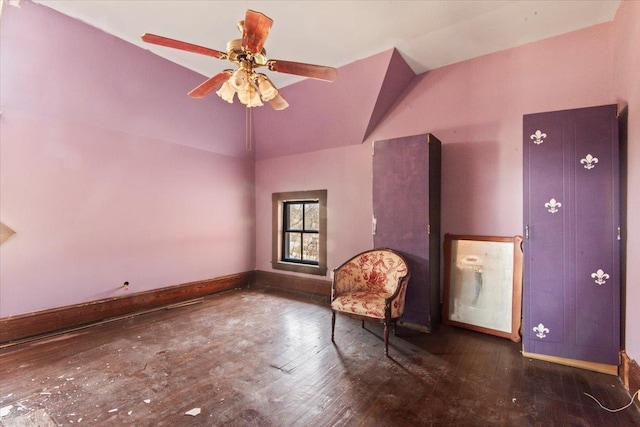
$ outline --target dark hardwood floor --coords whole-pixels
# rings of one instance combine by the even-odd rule
[[[0,408],[9,413],[0,419],[4,426],[26,425],[265,426],[441,426],[640,426],[640,412],[635,405],[616,413],[607,413],[583,393],[590,393],[611,409],[627,404],[631,398],[617,377],[521,357],[519,344],[501,338],[445,326],[430,335],[398,327],[398,335],[390,338],[389,358],[384,357],[381,325],[367,324],[364,330],[359,322],[342,316],[337,318],[335,347],[330,340],[330,311],[328,306],[309,297],[261,288],[230,291],[205,298],[202,303],[145,314],[2,349],[0,353]],[[201,408],[198,416],[184,415],[193,408]]]

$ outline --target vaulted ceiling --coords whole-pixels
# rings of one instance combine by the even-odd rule
[[[270,1],[248,0],[244,1],[166,0],[159,1],[139,0],[33,0],[146,49],[205,76],[211,76],[229,66],[215,58],[144,43],[139,36],[148,32],[224,51],[228,41],[240,37],[236,25],[248,9],[259,11],[273,19],[274,23],[265,46],[269,58],[295,61],[339,67],[395,47],[412,70],[417,74],[446,65],[612,20],[620,2],[615,0],[566,1],[546,0],[524,1],[518,0],[488,1],[345,1]],[[271,72],[272,81],[280,87],[299,81],[299,77]],[[8,4],[19,6],[20,0],[9,0]]]

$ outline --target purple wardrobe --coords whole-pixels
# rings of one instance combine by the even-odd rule
[[[387,247],[401,252],[407,259],[411,272],[411,278],[407,290],[405,312],[399,324],[430,332],[440,319],[440,161],[441,142],[431,134],[418,135],[373,142],[373,181],[374,247]]]
[[[619,177],[620,171],[617,105],[605,106],[525,115],[523,123],[524,189],[524,264],[523,299],[523,351],[528,356],[551,356],[561,362],[580,366],[585,362],[609,365],[614,369],[619,364],[621,307],[620,300],[621,277],[620,256],[620,200]]]

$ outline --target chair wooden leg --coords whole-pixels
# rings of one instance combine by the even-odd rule
[[[389,332],[389,327],[388,322],[385,321],[384,324],[384,331],[385,351],[385,356],[388,356],[388,352]]]
[[[365,322],[363,319],[362,322],[361,327],[364,328],[365,328]]]
[[[331,334],[331,341],[334,342],[334,335],[335,327],[336,315],[335,311],[332,311],[332,315]]]

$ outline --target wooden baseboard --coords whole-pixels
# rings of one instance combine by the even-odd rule
[[[322,297],[328,302],[331,295],[331,282],[327,280],[309,278],[278,273],[256,270],[254,280],[252,284],[282,289]]]
[[[8,317],[0,318],[0,344],[77,327],[129,314],[133,314],[156,308],[190,300],[214,293],[236,288],[247,287],[253,279],[253,271],[157,289],[133,294],[121,297],[104,299],[68,306]]]
[[[621,356],[622,361],[620,373],[620,377],[626,388],[628,389],[629,393],[633,395],[636,391],[640,390],[640,367],[636,361],[629,358],[625,351],[622,351]],[[636,403],[639,407],[638,401]]]
[[[399,320],[398,322],[397,320],[397,325],[403,327],[414,330],[426,333],[432,333],[434,329],[430,326]]]
[[[522,355],[529,358],[541,360],[588,370],[618,376],[618,366],[594,362],[559,357],[527,352],[523,351]]]

